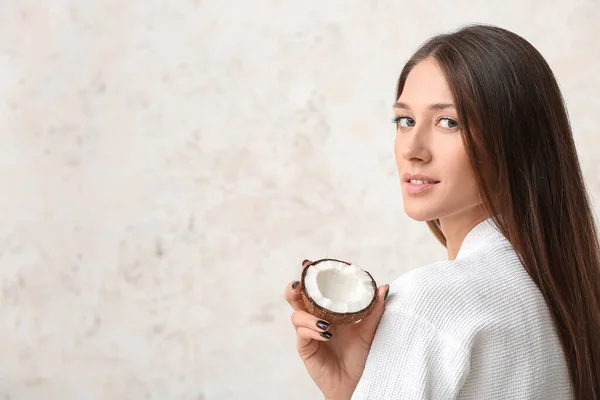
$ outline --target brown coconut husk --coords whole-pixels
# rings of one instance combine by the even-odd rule
[[[347,265],[351,265],[351,263],[341,260],[330,258],[325,258],[310,263],[305,266],[302,272],[301,279],[301,296],[307,312],[315,316],[320,319],[327,321],[332,325],[338,325],[355,323],[363,319],[368,315],[369,315],[377,301],[379,294],[377,288],[376,282],[368,271],[365,271],[371,279],[374,291],[374,295],[372,300],[366,308],[356,312],[350,312],[344,313],[334,312],[317,304],[308,294],[304,283],[306,274],[309,268],[321,262],[328,261],[335,261],[343,263]]]

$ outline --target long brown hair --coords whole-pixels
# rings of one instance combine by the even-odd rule
[[[399,98],[408,75],[415,65],[431,56],[444,74],[454,98],[465,147],[478,182],[479,192],[487,209],[502,233],[511,243],[528,273],[535,282],[547,302],[562,345],[576,400],[600,399],[600,247],[592,209],[583,178],[564,101],[555,77],[542,55],[525,39],[514,33],[498,27],[477,24],[467,26],[455,32],[435,36],[423,44],[406,64],[399,78],[395,100]],[[446,242],[438,220],[427,221],[431,230],[445,247]]]

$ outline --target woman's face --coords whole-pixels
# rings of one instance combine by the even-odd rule
[[[395,156],[402,187],[402,194],[405,211],[410,218],[419,221],[453,219],[481,212],[477,206],[481,203],[478,195],[475,178],[470,166],[461,135],[461,125],[454,105],[452,96],[443,74],[433,59],[429,58],[415,66],[408,76],[402,93],[394,107],[396,122]]]

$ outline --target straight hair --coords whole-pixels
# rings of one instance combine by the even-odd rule
[[[457,31],[434,36],[422,45],[404,66],[398,81],[395,101],[400,97],[408,75],[417,64],[431,57],[444,74],[453,96],[461,126],[462,139],[478,184],[478,190],[484,205],[501,232],[511,243],[526,270],[538,287],[548,306],[559,337],[575,394],[577,400],[600,399],[600,248],[593,210],[584,183],[566,107],[557,80],[543,56],[525,39],[513,32],[494,26],[478,24],[464,27]],[[446,241],[438,219],[426,222],[435,237],[446,247]]]

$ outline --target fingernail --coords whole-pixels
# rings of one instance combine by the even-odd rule
[[[321,332],[320,335],[325,338],[328,339],[330,339],[332,336],[333,335],[329,332]]]
[[[294,281],[291,286],[292,289],[295,289],[299,282],[300,281]]]
[[[390,288],[388,284],[387,287],[386,292],[384,296],[384,300],[386,300],[388,296]]]
[[[320,329],[327,330],[329,326],[329,323],[325,322],[327,321],[319,320],[316,324]]]
[[[302,266],[304,266],[305,264],[309,264],[310,262],[310,260],[306,259],[304,261],[303,259]]]

